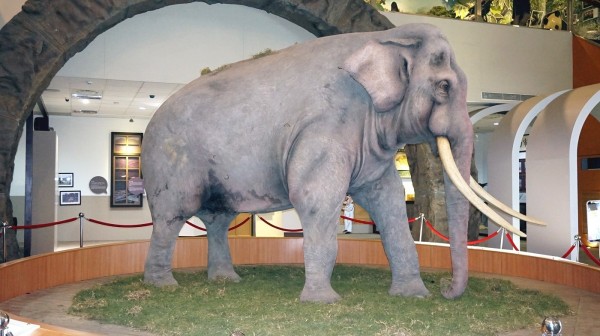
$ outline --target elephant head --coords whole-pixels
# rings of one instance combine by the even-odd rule
[[[373,108],[387,123],[378,130],[379,141],[389,148],[398,148],[406,144],[429,142],[435,152],[439,152],[445,169],[445,191],[453,274],[452,285],[442,293],[448,298],[454,298],[461,295],[466,287],[468,275],[467,235],[469,200],[491,219],[508,230],[524,236],[478,198],[464,181],[470,181],[470,172],[474,133],[468,114],[466,98],[467,88],[466,76],[456,63],[454,54],[448,42],[438,29],[430,25],[418,24],[391,30],[385,35],[369,42],[349,56],[343,67],[355,81],[361,84],[371,97]],[[498,202],[489,197],[491,203],[514,216],[522,216],[508,207],[504,207]],[[479,188],[477,192],[488,200],[489,195]],[[537,224],[535,219],[520,217]]]

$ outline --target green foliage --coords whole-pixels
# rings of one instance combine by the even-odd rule
[[[206,67],[202,69],[200,74],[202,75],[206,75],[212,72],[212,70],[208,67]]]
[[[383,6],[385,5],[386,1],[387,0],[364,0],[364,2],[369,4],[379,11],[383,11],[385,10]]]
[[[269,48],[268,48],[252,56],[252,59],[256,59],[264,57],[275,53]]]
[[[443,6],[435,6],[431,8],[427,14],[429,15],[441,17],[447,17],[451,18],[455,16],[454,14],[445,7]]]
[[[466,292],[460,299],[448,300],[441,296],[440,289],[448,283],[450,275],[446,273],[425,273],[422,278],[433,295],[424,299],[393,297],[386,294],[391,280],[390,271],[386,269],[337,265],[332,276],[332,285],[343,298],[338,304],[299,303],[298,297],[304,282],[304,268],[297,266],[251,266],[235,268],[243,279],[240,283],[209,282],[206,271],[175,273],[179,286],[158,288],[144,284],[141,276],[125,278],[78,293],[70,310],[72,314],[109,323],[123,325],[163,335],[229,335],[236,331],[249,335],[484,335],[499,334],[537,324],[546,316],[553,315],[560,316],[569,313],[569,307],[558,298],[535,291],[518,289],[507,280],[471,278]]]
[[[513,9],[511,0],[492,0],[489,13],[487,13],[486,17],[486,21],[492,23],[508,24],[512,23],[512,13]]]
[[[230,67],[230,64],[226,64],[219,67],[214,70],[212,70],[208,67],[203,68],[200,72],[201,76],[210,74],[214,74],[213,75]],[[277,53],[269,48],[268,48],[252,56],[252,59],[256,59],[261,58],[275,53]]]
[[[463,20],[470,14],[469,12],[471,8],[475,6],[475,2],[474,0],[470,0],[468,1],[457,1],[453,6],[452,10],[455,14],[454,17]]]

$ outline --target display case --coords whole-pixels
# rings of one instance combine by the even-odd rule
[[[138,180],[142,178],[141,167],[141,153],[143,133],[133,133],[111,132],[111,188],[110,207],[143,207],[143,193],[132,192],[130,186],[132,180]]]

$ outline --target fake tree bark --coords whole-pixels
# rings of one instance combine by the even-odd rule
[[[417,145],[406,145],[405,149],[410,169],[411,176],[415,193],[415,201],[414,208],[416,214],[423,213],[436,230],[448,237],[448,223],[445,202],[444,180],[443,175],[443,167],[438,157],[434,156],[428,144],[421,144]],[[477,240],[479,233],[479,228],[482,216],[480,211],[471,206],[469,213],[468,240]],[[422,241],[441,242],[447,242],[435,234],[424,225],[422,235]],[[420,224],[414,224],[411,229],[413,237],[418,241],[419,237]],[[474,162],[471,166],[471,176],[478,176]]]

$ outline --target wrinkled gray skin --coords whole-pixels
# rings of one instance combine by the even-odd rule
[[[262,213],[295,208],[301,220],[304,233],[305,284],[300,297],[302,301],[333,302],[340,298],[329,284],[337,253],[337,225],[342,202],[347,191],[366,210],[377,224],[392,273],[391,295],[424,297],[429,294],[420,277],[416,249],[408,227],[403,187],[394,164],[394,155],[403,144],[429,142],[435,147],[434,136],[448,136],[461,173],[468,178],[472,148],[473,133],[466,106],[466,77],[455,61],[453,51],[440,31],[432,25],[412,24],[381,32],[347,34],[322,38],[296,45],[266,57],[234,64],[224,70],[195,80],[170,97],[155,114],[145,133],[142,157],[145,186],[154,224],[150,248],[145,267],[145,281],[159,286],[177,284],[171,273],[172,256],[177,236],[186,219],[196,214],[206,224],[208,236],[208,274],[211,279],[222,277],[236,281],[240,279],[233,269],[227,238],[228,223],[240,212]],[[443,293],[448,299],[462,295],[467,281],[467,256],[466,241],[468,203],[446,177],[446,187],[453,272],[453,283]]]

